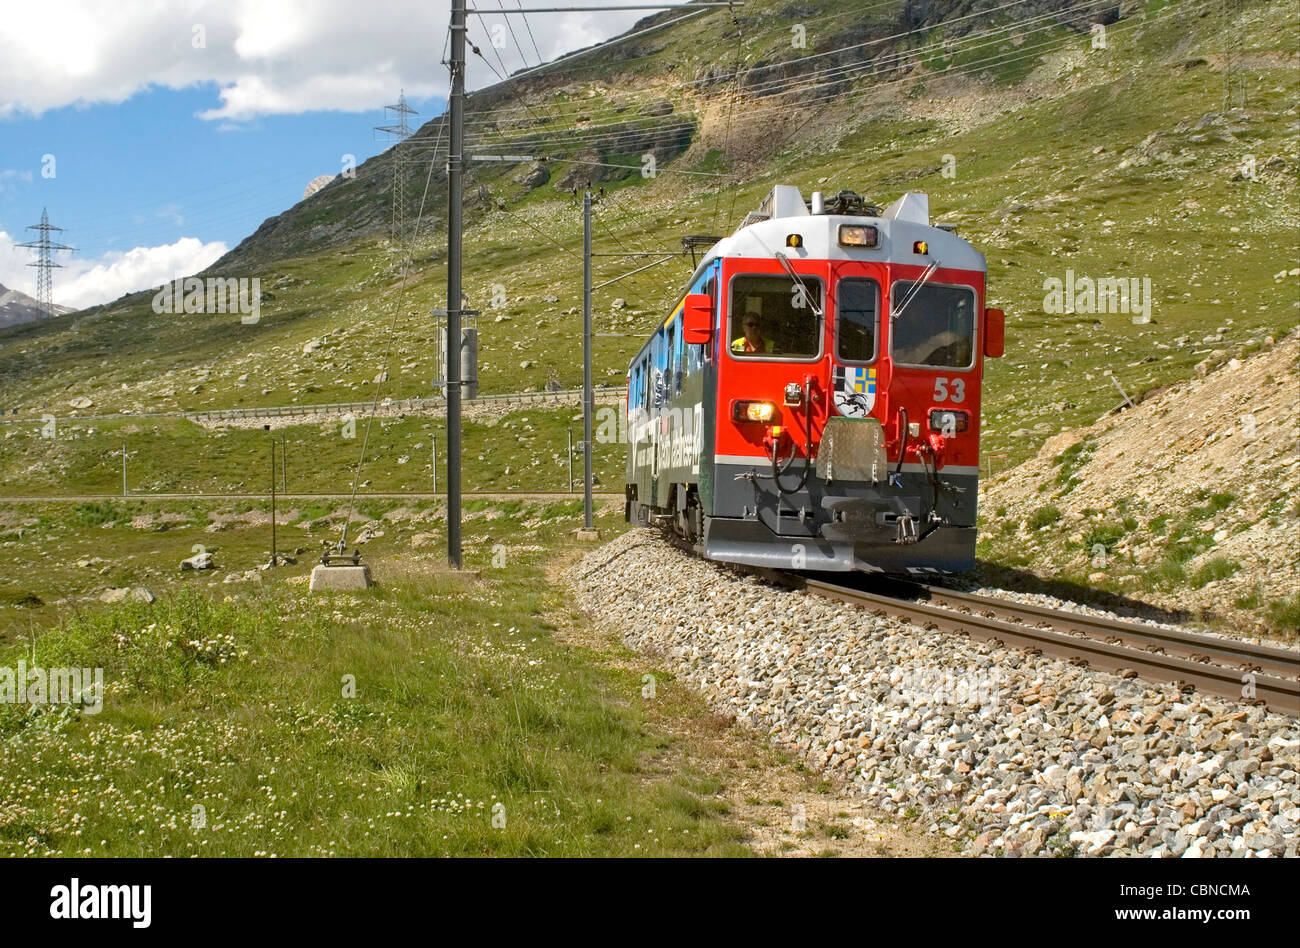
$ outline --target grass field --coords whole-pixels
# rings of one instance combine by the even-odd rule
[[[362,412],[349,423],[341,417],[277,427],[272,435],[257,427],[209,428],[182,418],[58,422],[55,437],[44,437],[41,424],[0,426],[0,496],[122,494],[122,449],[127,451],[127,490],[140,493],[269,492],[271,438],[277,442],[277,490],[295,493],[349,493],[355,480],[374,491],[432,492],[435,480],[446,486],[446,419],[431,415],[369,416]],[[463,461],[464,488],[482,491],[564,491],[581,487],[583,425],[579,406],[571,408],[516,411],[497,417],[463,422]],[[593,428],[593,468],[597,483],[621,490],[627,446],[618,440],[618,405],[598,405]],[[575,482],[570,483],[570,442],[575,446],[572,461]]]
[[[173,855],[734,855],[744,853],[712,776],[687,768],[671,776],[654,772],[653,761],[673,740],[646,723],[640,670],[594,662],[590,650],[563,645],[561,631],[587,621],[571,613],[545,572],[558,540],[574,522],[574,505],[522,505],[506,510],[479,510],[466,529],[467,565],[483,569],[481,582],[446,573],[438,565],[442,550],[398,558],[394,528],[370,546],[380,584],[365,594],[310,596],[293,580],[311,566],[283,567],[248,583],[212,584],[210,573],[175,573],[175,555],[202,533],[176,526],[176,537],[151,535],[109,519],[106,531],[94,521],[116,511],[81,510],[79,523],[47,538],[50,551],[105,549],[119,563],[111,582],[149,583],[158,601],[68,605],[24,630],[9,607],[0,666],[102,667],[107,684],[103,710],[96,715],[69,705],[0,704],[0,845],[7,854]],[[698,701],[659,670],[655,715],[699,715]],[[239,557],[267,538],[237,542],[222,536],[217,564],[242,567]],[[49,597],[54,576],[42,570],[32,590]]]

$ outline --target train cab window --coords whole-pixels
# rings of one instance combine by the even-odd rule
[[[679,387],[679,382],[675,382],[677,360],[676,359],[676,341],[675,324],[667,329],[667,341],[664,353],[664,384],[666,392],[670,392]]]
[[[900,280],[894,283],[892,294],[891,350],[897,363],[904,365],[968,369],[973,363],[976,324],[975,315],[975,292],[969,288]]]
[[[652,340],[649,363],[647,369],[647,405],[651,410],[656,409],[664,404],[667,395],[664,344],[664,336],[661,330]]]
[[[690,376],[701,370],[707,357],[706,348],[705,344],[691,344],[686,347],[686,375]]]
[[[822,306],[822,285],[816,277],[806,276],[797,284],[787,276],[738,276],[731,283],[729,347],[732,355],[741,358],[809,358],[817,356],[821,351],[822,324],[816,313]]]
[[[839,359],[849,362],[869,362],[875,358],[879,307],[879,285],[875,280],[863,278],[846,278],[838,282],[835,293],[836,327],[836,349]]]
[[[704,344],[694,344],[689,347],[689,371],[693,372],[702,369],[703,365],[712,359],[712,346]],[[716,324],[717,309],[716,278],[711,276],[699,291],[709,296],[712,302],[712,313]]]

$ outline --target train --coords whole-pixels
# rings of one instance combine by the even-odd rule
[[[725,238],[683,238],[708,248],[670,313],[634,356],[627,372],[625,516],[629,523],[665,528],[707,560],[777,569],[904,574],[955,573],[975,565],[982,383],[985,360],[1003,355],[1006,318],[1001,310],[985,307],[986,259],[949,224],[931,222],[927,194],[909,191],[881,210],[853,191],[803,194],[796,185],[779,185]]]

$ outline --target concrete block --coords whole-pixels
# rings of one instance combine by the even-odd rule
[[[371,585],[370,573],[367,565],[327,566],[322,564],[314,567],[311,574],[310,592],[364,590]]]
[[[580,528],[576,532],[576,538],[580,541],[598,541],[600,538],[599,530],[593,529],[589,530]]]

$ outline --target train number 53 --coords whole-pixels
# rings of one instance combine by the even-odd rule
[[[935,379],[934,398],[935,402],[942,402],[950,400],[955,403],[961,403],[965,396],[965,380],[961,378],[948,379],[940,377]]]

